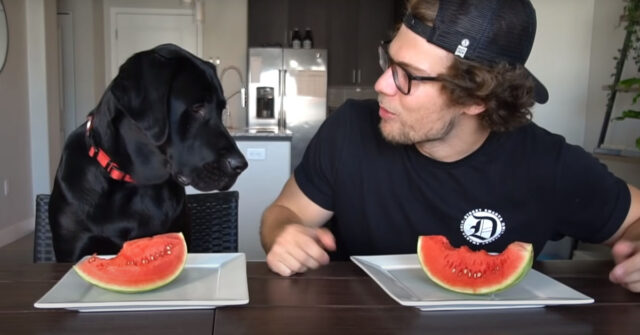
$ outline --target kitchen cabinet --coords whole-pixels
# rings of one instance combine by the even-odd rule
[[[329,19],[329,74],[328,81],[330,86],[356,85],[361,86],[372,86],[382,72],[379,66],[377,48],[381,40],[389,40],[394,32],[395,10],[395,3],[391,0],[329,0],[329,11],[331,15]]]
[[[403,0],[248,0],[248,47],[279,46],[288,47],[291,31],[297,27],[302,33],[306,27],[312,28],[315,48],[328,49],[328,86],[372,86],[381,73],[378,63],[377,47],[380,41],[391,37],[403,9]]]
[[[257,47],[273,46],[278,47],[289,47],[292,32],[294,28],[298,28],[302,36],[306,27],[312,29],[314,48],[327,48],[327,2],[323,0],[248,0],[248,47]]]
[[[328,7],[326,1],[318,0],[289,0],[288,17],[288,27],[290,32],[295,28],[299,29],[302,37],[304,33],[305,28],[310,28],[312,32],[313,42],[313,48],[328,49],[327,40]]]
[[[268,46],[283,47],[288,47],[288,8],[289,0],[249,0],[248,5],[248,47],[264,47]]]

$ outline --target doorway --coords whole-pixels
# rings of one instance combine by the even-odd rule
[[[163,43],[173,43],[198,56],[202,55],[202,33],[201,24],[195,20],[192,10],[174,9],[148,9],[126,8],[111,8],[110,15],[110,63],[107,79],[108,83],[117,75],[119,66],[134,53],[152,48]]]
[[[59,64],[59,105],[61,134],[63,141],[80,123],[76,114],[75,97],[76,93],[75,82],[75,62],[74,49],[73,26],[73,15],[69,12],[57,12],[58,26],[58,42]]]

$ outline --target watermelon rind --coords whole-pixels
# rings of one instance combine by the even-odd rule
[[[108,290],[121,293],[137,293],[149,291],[159,288],[166,285],[171,282],[179,276],[183,270],[187,259],[187,246],[182,233],[171,233],[169,234],[179,236],[182,243],[181,247],[185,251],[182,256],[181,265],[177,267],[175,271],[169,275],[143,285],[127,286],[117,285],[98,279],[82,270],[82,264],[88,260],[88,258],[83,259],[73,266],[73,268],[79,276],[88,282],[98,287]],[[102,261],[107,258],[101,258]]]
[[[435,270],[430,271],[428,262],[425,258],[428,256],[423,255],[422,249],[423,239],[430,236],[421,236],[418,240],[417,252],[420,263],[423,270],[426,274],[433,282],[446,289],[460,293],[479,295],[482,294],[491,294],[506,290],[521,281],[532,267],[534,257],[533,252],[533,248],[531,244],[522,242],[513,242],[504,250],[515,250],[523,256],[520,263],[512,273],[497,284],[474,288],[470,287],[465,287],[460,285],[456,286],[450,285],[436,275]],[[488,255],[485,257],[499,257],[499,255]],[[442,237],[448,242],[446,238]]]

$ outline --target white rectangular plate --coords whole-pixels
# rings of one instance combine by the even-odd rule
[[[494,294],[482,295],[474,295],[458,293],[444,289],[429,279],[422,269],[417,256],[413,254],[406,255],[360,256],[352,256],[351,260],[365,271],[385,292],[402,305],[416,307],[424,311],[439,310],[455,310],[540,307],[548,305],[575,304],[584,304],[593,303],[593,299],[533,269],[516,285],[506,290]]]
[[[181,309],[211,309],[219,306],[247,304],[249,300],[246,270],[246,259],[244,253],[220,253],[216,254],[189,254],[184,268],[181,274],[167,285],[151,291],[139,293],[119,293],[106,290],[93,285],[82,279],[72,268],[40,299],[33,305],[37,308],[62,308],[87,312],[110,311],[168,310]]]

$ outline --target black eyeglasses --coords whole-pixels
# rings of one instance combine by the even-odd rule
[[[389,56],[388,51],[389,41],[382,41],[378,47],[379,59],[379,64],[383,71],[386,71],[391,66],[394,82],[396,87],[402,94],[407,95],[411,92],[411,81],[415,80],[420,81],[439,81],[440,78],[432,76],[415,76],[398,64]]]

